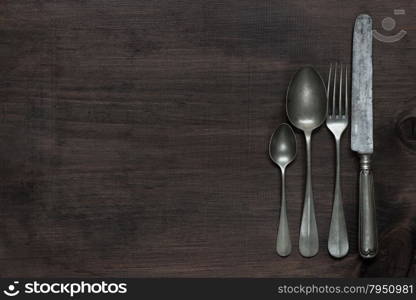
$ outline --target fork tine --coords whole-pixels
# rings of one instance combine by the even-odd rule
[[[345,115],[348,119],[349,112],[348,111],[349,108],[348,107],[348,69],[346,65],[345,68]]]
[[[335,106],[336,102],[336,93],[337,77],[337,63],[335,63],[334,72],[334,83],[333,88],[332,111],[332,115],[335,116],[336,114]]]
[[[339,88],[339,98],[338,115],[341,116],[342,116],[342,93],[343,75],[343,66],[344,65],[340,64],[340,71]]]
[[[330,66],[327,85],[326,91],[327,95],[327,115],[329,116],[331,114],[329,108],[329,104],[330,90],[331,82],[332,68],[332,64],[331,62]]]

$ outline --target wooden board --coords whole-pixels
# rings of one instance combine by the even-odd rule
[[[1,277],[129,276],[134,277],[313,277],[414,276],[413,262],[416,221],[415,153],[416,95],[416,28],[413,21],[416,2],[408,0],[399,4],[388,1],[274,1],[207,1],[197,0],[167,1],[2,1],[0,12],[0,251]],[[310,259],[303,258],[296,252],[305,180],[305,158],[304,141],[298,131],[298,158],[288,170],[287,191],[290,227],[295,252],[285,260],[274,253],[280,195],[280,174],[267,157],[268,140],[275,128],[285,121],[285,93],[290,78],[299,67],[311,64],[325,77],[331,61],[350,63],[353,20],[361,11],[373,15],[375,29],[384,34],[394,34],[402,28],[408,32],[402,40],[391,44],[374,41],[374,91],[375,147],[374,166],[381,250],[378,260],[363,265],[357,254],[357,159],[349,149],[349,131],[342,141],[342,175],[345,207],[351,251],[347,258],[340,260],[330,258],[326,249],[334,181],[334,142],[324,126],[313,137],[313,182],[320,239],[320,254]],[[396,20],[396,28],[390,33],[383,31],[381,21],[389,16]],[[393,15],[395,8],[406,9],[406,15]]]

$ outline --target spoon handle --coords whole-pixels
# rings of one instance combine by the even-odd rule
[[[285,189],[285,170],[286,169],[282,168],[282,172],[281,179],[282,180],[281,187],[281,200],[280,217],[277,237],[276,248],[277,253],[281,256],[288,256],[291,252],[291,243],[288,223],[287,214],[286,204]]]
[[[303,212],[301,224],[299,243],[299,250],[302,256],[306,257],[310,257],[314,256],[318,253],[319,249],[319,243],[313,198],[311,172],[311,132],[305,132],[305,136],[307,157],[307,167],[306,188],[305,195]]]
[[[342,201],[342,192],[340,180],[340,137],[335,137],[336,143],[336,178],[334,199],[329,233],[328,244],[328,250],[331,256],[336,258],[340,258],[348,254],[349,247],[348,236],[346,227],[346,223],[344,213]]]

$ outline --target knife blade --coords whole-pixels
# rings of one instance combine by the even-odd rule
[[[370,16],[363,14],[357,17],[354,28],[353,43],[352,76],[351,109],[351,149],[359,154],[360,158],[359,193],[359,252],[362,258],[372,258],[376,256],[378,248],[377,236],[376,213],[374,197],[374,186],[373,173],[371,169],[371,155],[374,151],[373,146],[373,103],[372,80],[373,76],[372,53],[372,20]]]
[[[369,154],[373,153],[373,115],[372,102],[373,98],[372,91],[372,78],[373,74],[372,57],[372,20],[370,16],[366,15],[361,15],[356,18],[353,39],[353,55],[352,78],[352,90],[351,97],[352,105],[351,125],[352,123],[351,144],[352,150],[362,154]]]

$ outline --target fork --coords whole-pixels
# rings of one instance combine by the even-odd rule
[[[334,69],[332,63],[330,66],[327,88],[328,108],[326,123],[327,128],[331,131],[334,136],[336,145],[336,179],[332,212],[328,242],[328,248],[330,255],[336,258],[340,258],[346,255],[349,249],[348,237],[342,201],[342,194],[340,178],[340,143],[342,135],[348,125],[348,120],[349,116],[348,111],[348,70],[346,66],[343,71],[343,65],[335,63]],[[339,85],[337,91],[337,72],[339,75]],[[333,76],[333,86],[330,85]],[[330,103],[332,97],[332,108]],[[345,84],[344,82],[343,75],[345,76]]]

